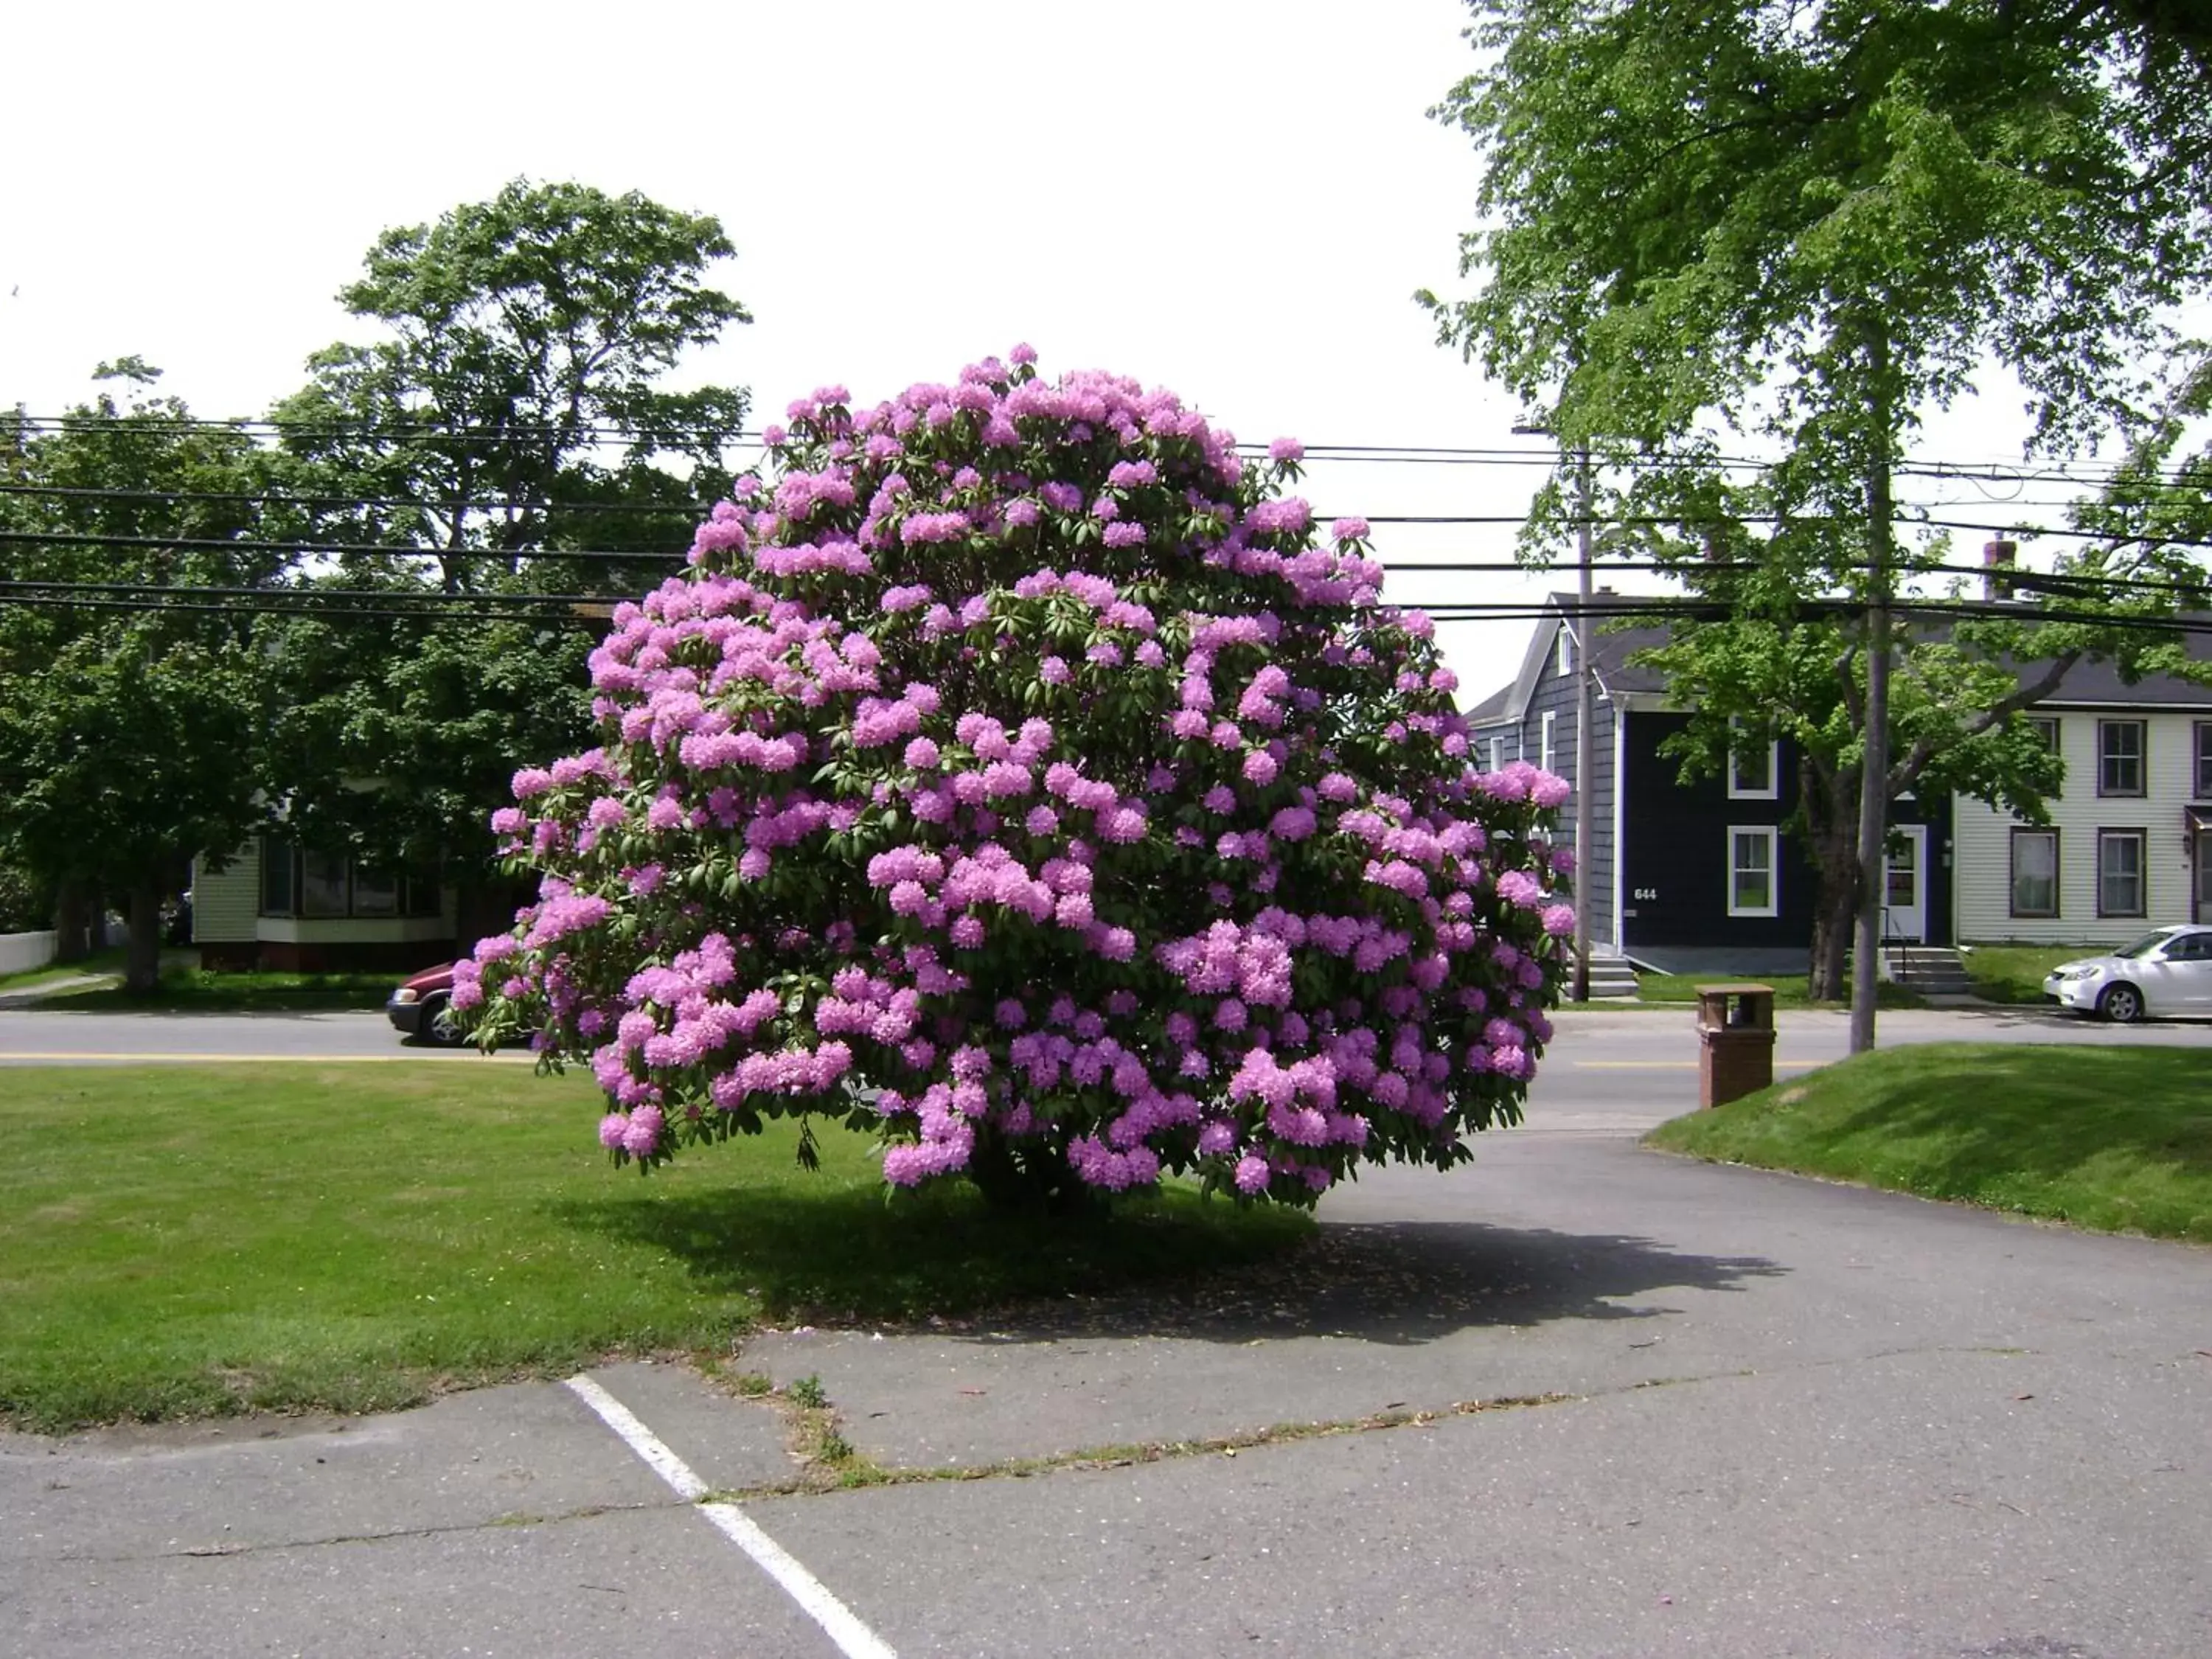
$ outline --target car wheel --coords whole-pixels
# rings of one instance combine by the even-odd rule
[[[425,1041],[436,1047],[459,1047],[468,1041],[468,1034],[457,1012],[451,1008],[449,998],[441,997],[426,1006],[422,1028]]]
[[[2145,1011],[2142,993],[2135,987],[2126,983],[2118,983],[2106,988],[2099,999],[2098,1012],[2106,1018],[2118,1024],[2132,1024],[2142,1020]]]

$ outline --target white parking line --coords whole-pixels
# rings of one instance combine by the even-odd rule
[[[795,1559],[733,1504],[699,1504],[700,1512],[770,1576],[825,1632],[848,1659],[896,1659],[896,1653]],[[577,1376],[566,1384],[680,1497],[694,1503],[709,1490],[706,1483],[642,1422],[603,1386],[587,1376]]]

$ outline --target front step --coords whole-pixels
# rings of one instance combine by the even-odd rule
[[[1955,947],[1921,945],[1888,945],[1881,951],[1881,975],[1905,988],[1925,995],[1971,995],[1973,984]]]
[[[1634,970],[1626,959],[1616,957],[1603,957],[1593,954],[1589,963],[1589,991],[1591,1000],[1633,998],[1638,990]],[[1571,963],[1564,989],[1571,991],[1572,969]]]

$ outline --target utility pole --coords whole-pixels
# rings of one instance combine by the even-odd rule
[[[1869,572],[1869,600],[1866,624],[1866,687],[1857,854],[1861,886],[1854,943],[1849,1048],[1853,1055],[1872,1050],[1875,1043],[1878,963],[1887,896],[1886,872],[1891,617],[1893,491],[1887,339],[1877,331],[1869,343],[1881,451],[1869,460],[1863,481]]]
[[[1589,444],[1584,441],[1577,450],[1577,585],[1578,607],[1576,622],[1577,716],[1574,839],[1574,966],[1571,991],[1572,1002],[1584,1005],[1589,999],[1589,885],[1593,825],[1593,767],[1591,744],[1594,726],[1595,672],[1592,652],[1593,561],[1593,488]]]
[[[1595,672],[1590,652],[1594,540],[1591,450],[1586,439],[1575,447],[1575,499],[1577,554],[1577,614],[1572,620],[1576,645],[1577,709],[1574,791],[1573,964],[1569,988],[1570,1000],[1578,1004],[1589,1001],[1589,877],[1593,827],[1590,745],[1594,722]],[[1516,434],[1557,436],[1553,426],[1532,418],[1514,424]],[[1563,463],[1569,453],[1563,441],[1559,450]]]

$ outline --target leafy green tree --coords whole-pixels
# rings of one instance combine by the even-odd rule
[[[131,921],[126,983],[149,991],[157,977],[161,908],[193,854],[231,853],[262,817],[258,786],[267,718],[265,673],[252,615],[193,589],[253,590],[283,580],[287,556],[252,544],[262,456],[238,428],[195,421],[182,401],[150,393],[159,371],[131,357],[100,367],[98,379],[127,383],[125,404],[106,391],[48,429],[16,417],[1,444],[15,489],[0,496],[0,568],[11,586],[0,612],[0,855],[36,883],[66,893],[124,896]]]
[[[1897,714],[1917,721],[1908,746],[1892,755],[1893,617],[1913,563],[1901,540],[1896,471],[1921,416],[1955,400],[1993,359],[2025,387],[2038,445],[2063,450],[2139,417],[2148,391],[2136,365],[2163,353],[2171,308],[2201,287],[2212,261],[2203,160],[2212,150],[2212,104],[2179,96],[2163,45],[2105,15],[2021,0],[1882,0],[1815,9],[1765,0],[1471,0],[1486,66],[1457,85],[1436,112],[1485,146],[1480,228],[1462,240],[1462,271],[1482,278],[1471,298],[1448,302],[1425,294],[1443,337],[1549,413],[1564,444],[1638,465],[1620,516],[1676,527],[1656,544],[1690,564],[1713,538],[1765,568],[1759,591],[1781,607],[1673,658],[1685,700],[1737,683],[1795,684],[1785,662],[1752,674],[1737,659],[1765,648],[1835,665],[1832,679],[1805,681],[1803,719],[1832,734],[1838,788],[1858,798],[1851,857],[1816,833],[1826,916],[1856,912],[1853,1046],[1869,1046],[1887,800],[1938,764],[1952,738],[2024,757],[2019,738],[1990,738],[2007,720],[1936,719],[1922,686],[1995,689],[2001,662],[2124,650],[2140,606],[2095,598],[2113,589],[2080,586],[2069,611],[2102,611],[2104,631],[2058,636],[2008,623],[1952,633],[1943,657],[1905,672]],[[1727,430],[1754,435],[1777,453],[1757,492],[1761,534],[1735,534],[1743,503],[1710,463]],[[2173,574],[2170,549],[2106,547],[2097,574]],[[1984,779],[2002,799],[2026,800],[2037,792],[2033,771]],[[1790,606],[1815,601],[1829,634],[1806,638]],[[1708,712],[1766,714],[1771,703]]]
[[[276,408],[291,494],[320,501],[302,528],[318,542],[356,549],[326,560],[321,580],[386,592],[423,620],[300,623],[288,630],[280,670],[288,709],[276,731],[271,781],[287,795],[295,834],[385,863],[480,872],[491,844],[483,825],[519,757],[572,746],[590,724],[585,660],[595,635],[568,607],[509,604],[532,592],[611,597],[635,592],[676,568],[694,521],[730,484],[728,459],[748,406],[742,388],[665,389],[662,382],[688,353],[749,315],[707,277],[732,249],[717,221],[578,185],[514,182],[489,202],[457,207],[433,224],[386,231],[340,299],[382,337],[316,353],[308,385]]]

